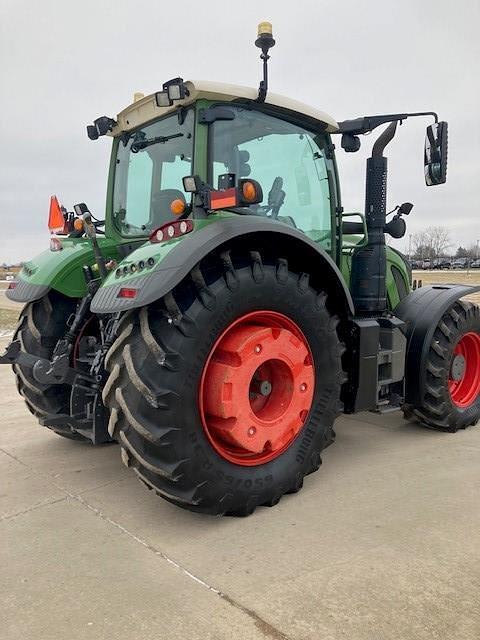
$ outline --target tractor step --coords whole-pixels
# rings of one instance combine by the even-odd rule
[[[60,427],[69,427],[75,430],[80,429],[92,431],[92,420],[90,420],[83,414],[72,415],[68,414],[50,414],[39,419],[39,423],[43,426],[51,427],[55,428]]]
[[[385,405],[380,405],[375,412],[383,415],[392,413],[400,410],[401,409],[400,405],[394,405],[389,404]]]
[[[95,445],[107,442],[112,442],[107,430],[107,421],[104,409],[102,403],[95,403],[95,410],[89,415],[82,413],[70,415],[71,414],[53,414],[47,415],[39,420],[40,424],[49,428],[57,432],[73,432],[82,436],[91,441]]]

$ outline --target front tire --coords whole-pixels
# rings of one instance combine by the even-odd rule
[[[291,273],[285,260],[263,265],[258,252],[252,252],[249,259],[232,260],[227,252],[215,263],[197,267],[173,293],[157,303],[134,312],[124,319],[119,336],[107,356],[106,365],[110,375],[104,390],[104,402],[111,412],[109,433],[121,443],[123,461],[133,468],[141,480],[165,499],[186,509],[211,514],[249,515],[258,505],[275,505],[283,494],[299,491],[305,475],[318,469],[321,463],[320,452],[334,440],[333,423],[339,408],[340,388],[344,377],[341,367],[342,346],[336,332],[338,320],[327,308],[327,296],[310,287],[308,275]],[[248,371],[239,363],[239,376],[235,375],[235,359],[247,351]],[[272,438],[260,433],[267,423],[272,426],[276,420],[280,426]],[[283,345],[276,357],[272,356],[272,331]],[[267,362],[258,375],[252,358],[258,356],[260,364]],[[260,386],[271,397],[258,399]],[[253,423],[245,417],[250,410]],[[241,412],[235,401],[240,396]],[[254,375],[272,379],[257,380]]]
[[[421,404],[403,408],[406,419],[417,419],[426,427],[443,431],[452,432],[474,425],[480,420],[480,308],[471,302],[460,300],[455,303],[443,316],[436,328],[429,349],[426,364],[426,381]]]

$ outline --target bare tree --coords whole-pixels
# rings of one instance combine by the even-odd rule
[[[477,259],[480,255],[479,242],[476,243],[471,245],[467,248],[460,246],[457,248],[456,257],[463,258]]]
[[[430,226],[422,232],[418,233],[413,236],[413,240],[414,254],[417,259],[434,259],[443,255],[451,245],[449,231],[447,228],[440,226]]]

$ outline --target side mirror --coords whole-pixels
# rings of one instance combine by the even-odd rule
[[[426,132],[424,158],[425,181],[427,186],[442,184],[446,182],[447,166],[448,140],[448,122],[439,122],[428,126]]]
[[[87,134],[90,140],[94,140],[98,139],[98,137],[106,135],[117,124],[115,120],[106,116],[102,116],[93,121],[93,125],[87,125]]]

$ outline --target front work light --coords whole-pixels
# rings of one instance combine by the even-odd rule
[[[170,98],[167,91],[160,91],[162,92],[157,92],[155,95],[156,99],[156,103],[158,107],[166,107],[171,106],[173,102]]]
[[[191,176],[187,176],[182,178],[183,186],[185,192],[192,193],[197,193],[200,191],[202,184],[201,178],[197,175],[193,175]]]
[[[172,101],[181,99],[181,87],[178,85],[173,85],[169,86],[167,91],[169,97]]]
[[[162,91],[155,94],[157,107],[167,107],[172,105],[175,100],[182,100],[190,94],[184,83],[182,78],[178,77],[164,83],[162,87]]]
[[[164,83],[162,89],[167,91],[168,95],[171,100],[180,100],[185,98],[189,93],[184,83],[182,78],[178,77]]]

